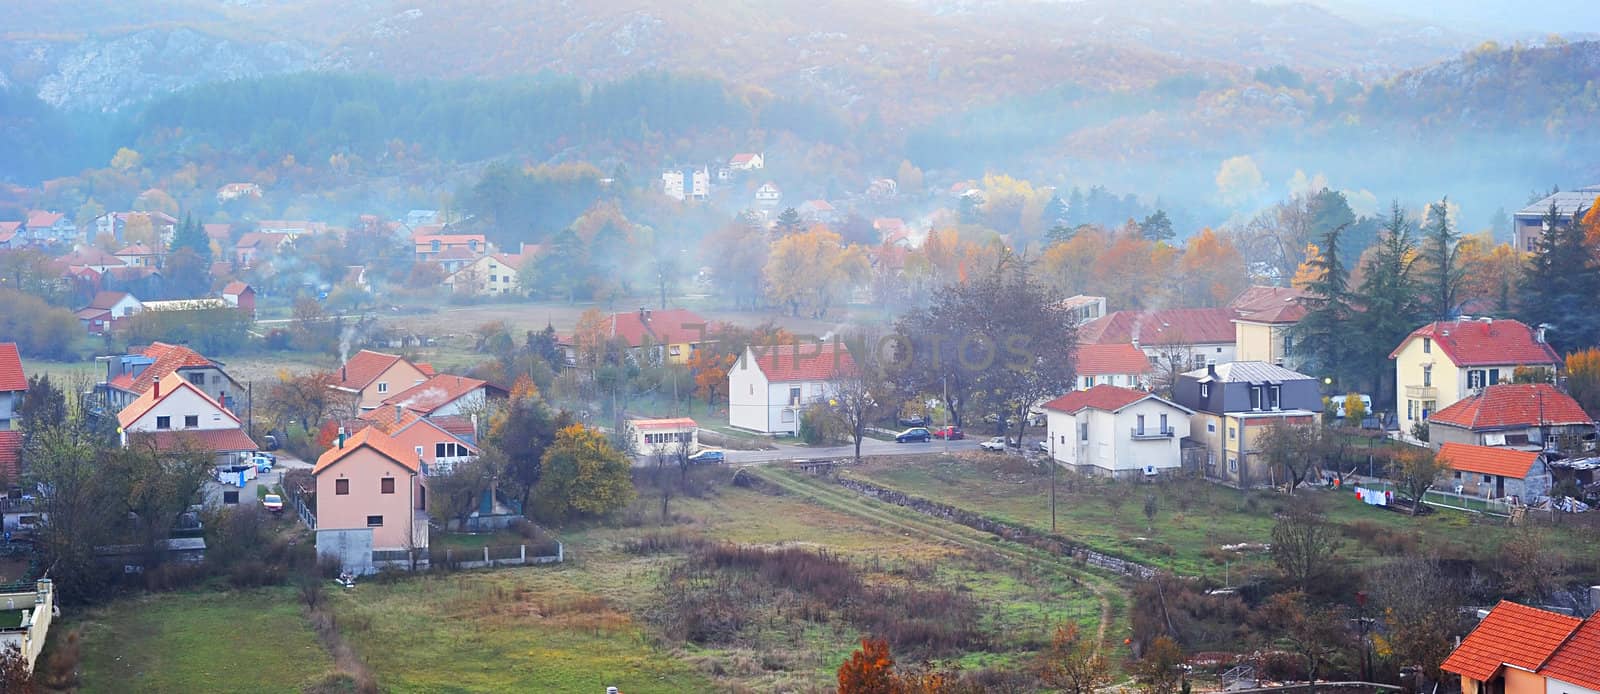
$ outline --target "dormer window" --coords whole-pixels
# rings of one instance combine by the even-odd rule
[[[1201,398],[1209,398],[1209,383],[1200,383],[1199,386],[1199,394]]]
[[[1252,410],[1263,410],[1263,387],[1258,385],[1252,385],[1250,388],[1250,402]]]

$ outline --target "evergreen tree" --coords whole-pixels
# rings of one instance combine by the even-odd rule
[[[1459,291],[1464,272],[1459,261],[1459,232],[1453,229],[1448,218],[1447,199],[1429,205],[1421,250],[1424,264],[1420,271],[1420,280],[1423,286],[1425,311],[1428,318],[1435,320],[1444,320],[1454,317],[1459,307]]]
[[[1600,294],[1600,269],[1586,243],[1586,231],[1581,221],[1584,209],[1576,211],[1569,223],[1563,225],[1553,202],[1545,217],[1545,233],[1536,246],[1534,255],[1523,277],[1520,288],[1521,309],[1520,318],[1532,327],[1548,323],[1553,329],[1548,339],[1558,351],[1569,352],[1600,343],[1600,317],[1593,312],[1594,301]]]
[[[1375,254],[1369,257],[1363,268],[1363,277],[1354,299],[1363,309],[1354,314],[1348,335],[1355,354],[1367,356],[1366,363],[1353,365],[1358,376],[1371,385],[1370,392],[1383,396],[1393,393],[1393,387],[1384,387],[1394,374],[1386,355],[1423,320],[1417,279],[1414,272],[1416,245],[1412,235],[1412,227],[1396,200],[1386,222]]]
[[[1157,242],[1167,241],[1175,236],[1172,223],[1164,210],[1159,209],[1147,216],[1139,225],[1140,231],[1144,238]]]
[[[203,226],[193,220],[192,215],[186,215],[184,220],[175,233],[171,245],[170,251],[175,253],[184,249],[189,249],[208,266],[211,261],[212,255],[209,239],[204,232]]]
[[[1045,236],[1046,247],[1054,246],[1069,241],[1076,235],[1078,229],[1062,224],[1058,224],[1048,229]]]
[[[804,230],[804,223],[801,217],[795,208],[789,206],[779,215],[776,221],[776,230],[779,235],[790,235]]]
[[[1326,231],[1319,240],[1320,255],[1307,261],[1316,276],[1305,288],[1306,295],[1303,302],[1308,314],[1293,328],[1297,352],[1308,366],[1323,374],[1335,377],[1342,384],[1351,376],[1349,372],[1353,355],[1348,334],[1350,320],[1353,314],[1349,285],[1349,274],[1342,257],[1342,235],[1348,225],[1340,225]]]

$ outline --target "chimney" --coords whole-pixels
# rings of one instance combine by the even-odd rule
[[[1539,324],[1535,330],[1535,341],[1542,344],[1546,342],[1546,332],[1549,326],[1546,324]]]
[[[345,427],[341,426],[338,428],[337,439],[337,447],[341,449],[343,448],[346,437],[346,432]]]
[[[154,391],[153,393],[153,397],[158,400],[161,398],[160,379],[154,379],[152,382]]]
[[[1209,377],[1214,378],[1218,377],[1216,372],[1215,363],[1207,363],[1207,373]]]
[[[340,373],[340,379],[342,383],[348,380],[347,375],[347,367],[342,365]]]
[[[397,403],[394,407],[395,422],[398,424],[403,418],[403,404]]]

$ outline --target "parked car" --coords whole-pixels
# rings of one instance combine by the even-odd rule
[[[1047,440],[1042,440],[1037,443],[1039,450],[1045,453],[1051,453],[1050,442]]]
[[[987,451],[1004,451],[1007,445],[1007,440],[1003,437],[993,437],[979,444],[980,448]]]
[[[957,427],[950,425],[933,430],[933,435],[935,438],[951,440],[960,440],[965,438],[965,434]]]
[[[274,494],[268,494],[263,497],[262,503],[264,508],[268,511],[276,514],[281,513],[284,509],[284,504],[281,496]]]
[[[925,427],[928,423],[927,418],[922,414],[902,415],[898,420],[899,425],[907,427]]]
[[[725,455],[724,451],[718,450],[703,450],[688,457],[688,459],[691,463],[698,464],[720,464],[725,462]]]
[[[275,457],[263,454],[258,454],[251,457],[248,462],[256,467],[258,473],[266,473],[271,471],[275,464]]]
[[[917,442],[925,442],[930,441],[932,437],[931,433],[928,429],[921,427],[912,427],[896,435],[896,443]]]

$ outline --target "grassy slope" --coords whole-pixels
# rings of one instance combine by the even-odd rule
[[[1081,482],[1070,488],[1058,478],[1057,521],[1060,534],[1121,555],[1189,575],[1219,576],[1224,568],[1204,553],[1222,544],[1270,542],[1273,508],[1288,501],[1282,494],[1266,491],[1241,492],[1193,480],[1133,487],[1116,513],[1106,499],[1108,489],[1100,482]],[[919,460],[900,458],[876,460],[848,473],[884,485],[1005,520],[1049,530],[1049,476],[1019,464],[1014,456],[973,456],[962,458],[941,457]],[[1351,494],[1304,489],[1297,494],[1321,499],[1330,518],[1345,526],[1364,520],[1391,532],[1414,536],[1426,547],[1452,546],[1460,549],[1494,547],[1507,535],[1506,528],[1471,523],[1466,514],[1443,510],[1418,519],[1361,505]],[[1382,555],[1368,544],[1351,539],[1342,553],[1360,562]],[[1268,565],[1271,559],[1260,553],[1243,556],[1233,571]],[[1153,523],[1148,524],[1143,511],[1147,494],[1155,494],[1157,511]],[[1556,546],[1571,546],[1560,539],[1567,530],[1556,527]]]
[[[66,622],[59,624],[52,634],[65,634],[68,628],[83,629],[83,692],[164,692],[191,691],[248,693],[292,689],[320,680],[331,667],[331,660],[307,624],[290,588],[240,592],[163,594],[123,602],[77,614],[68,609]]]

